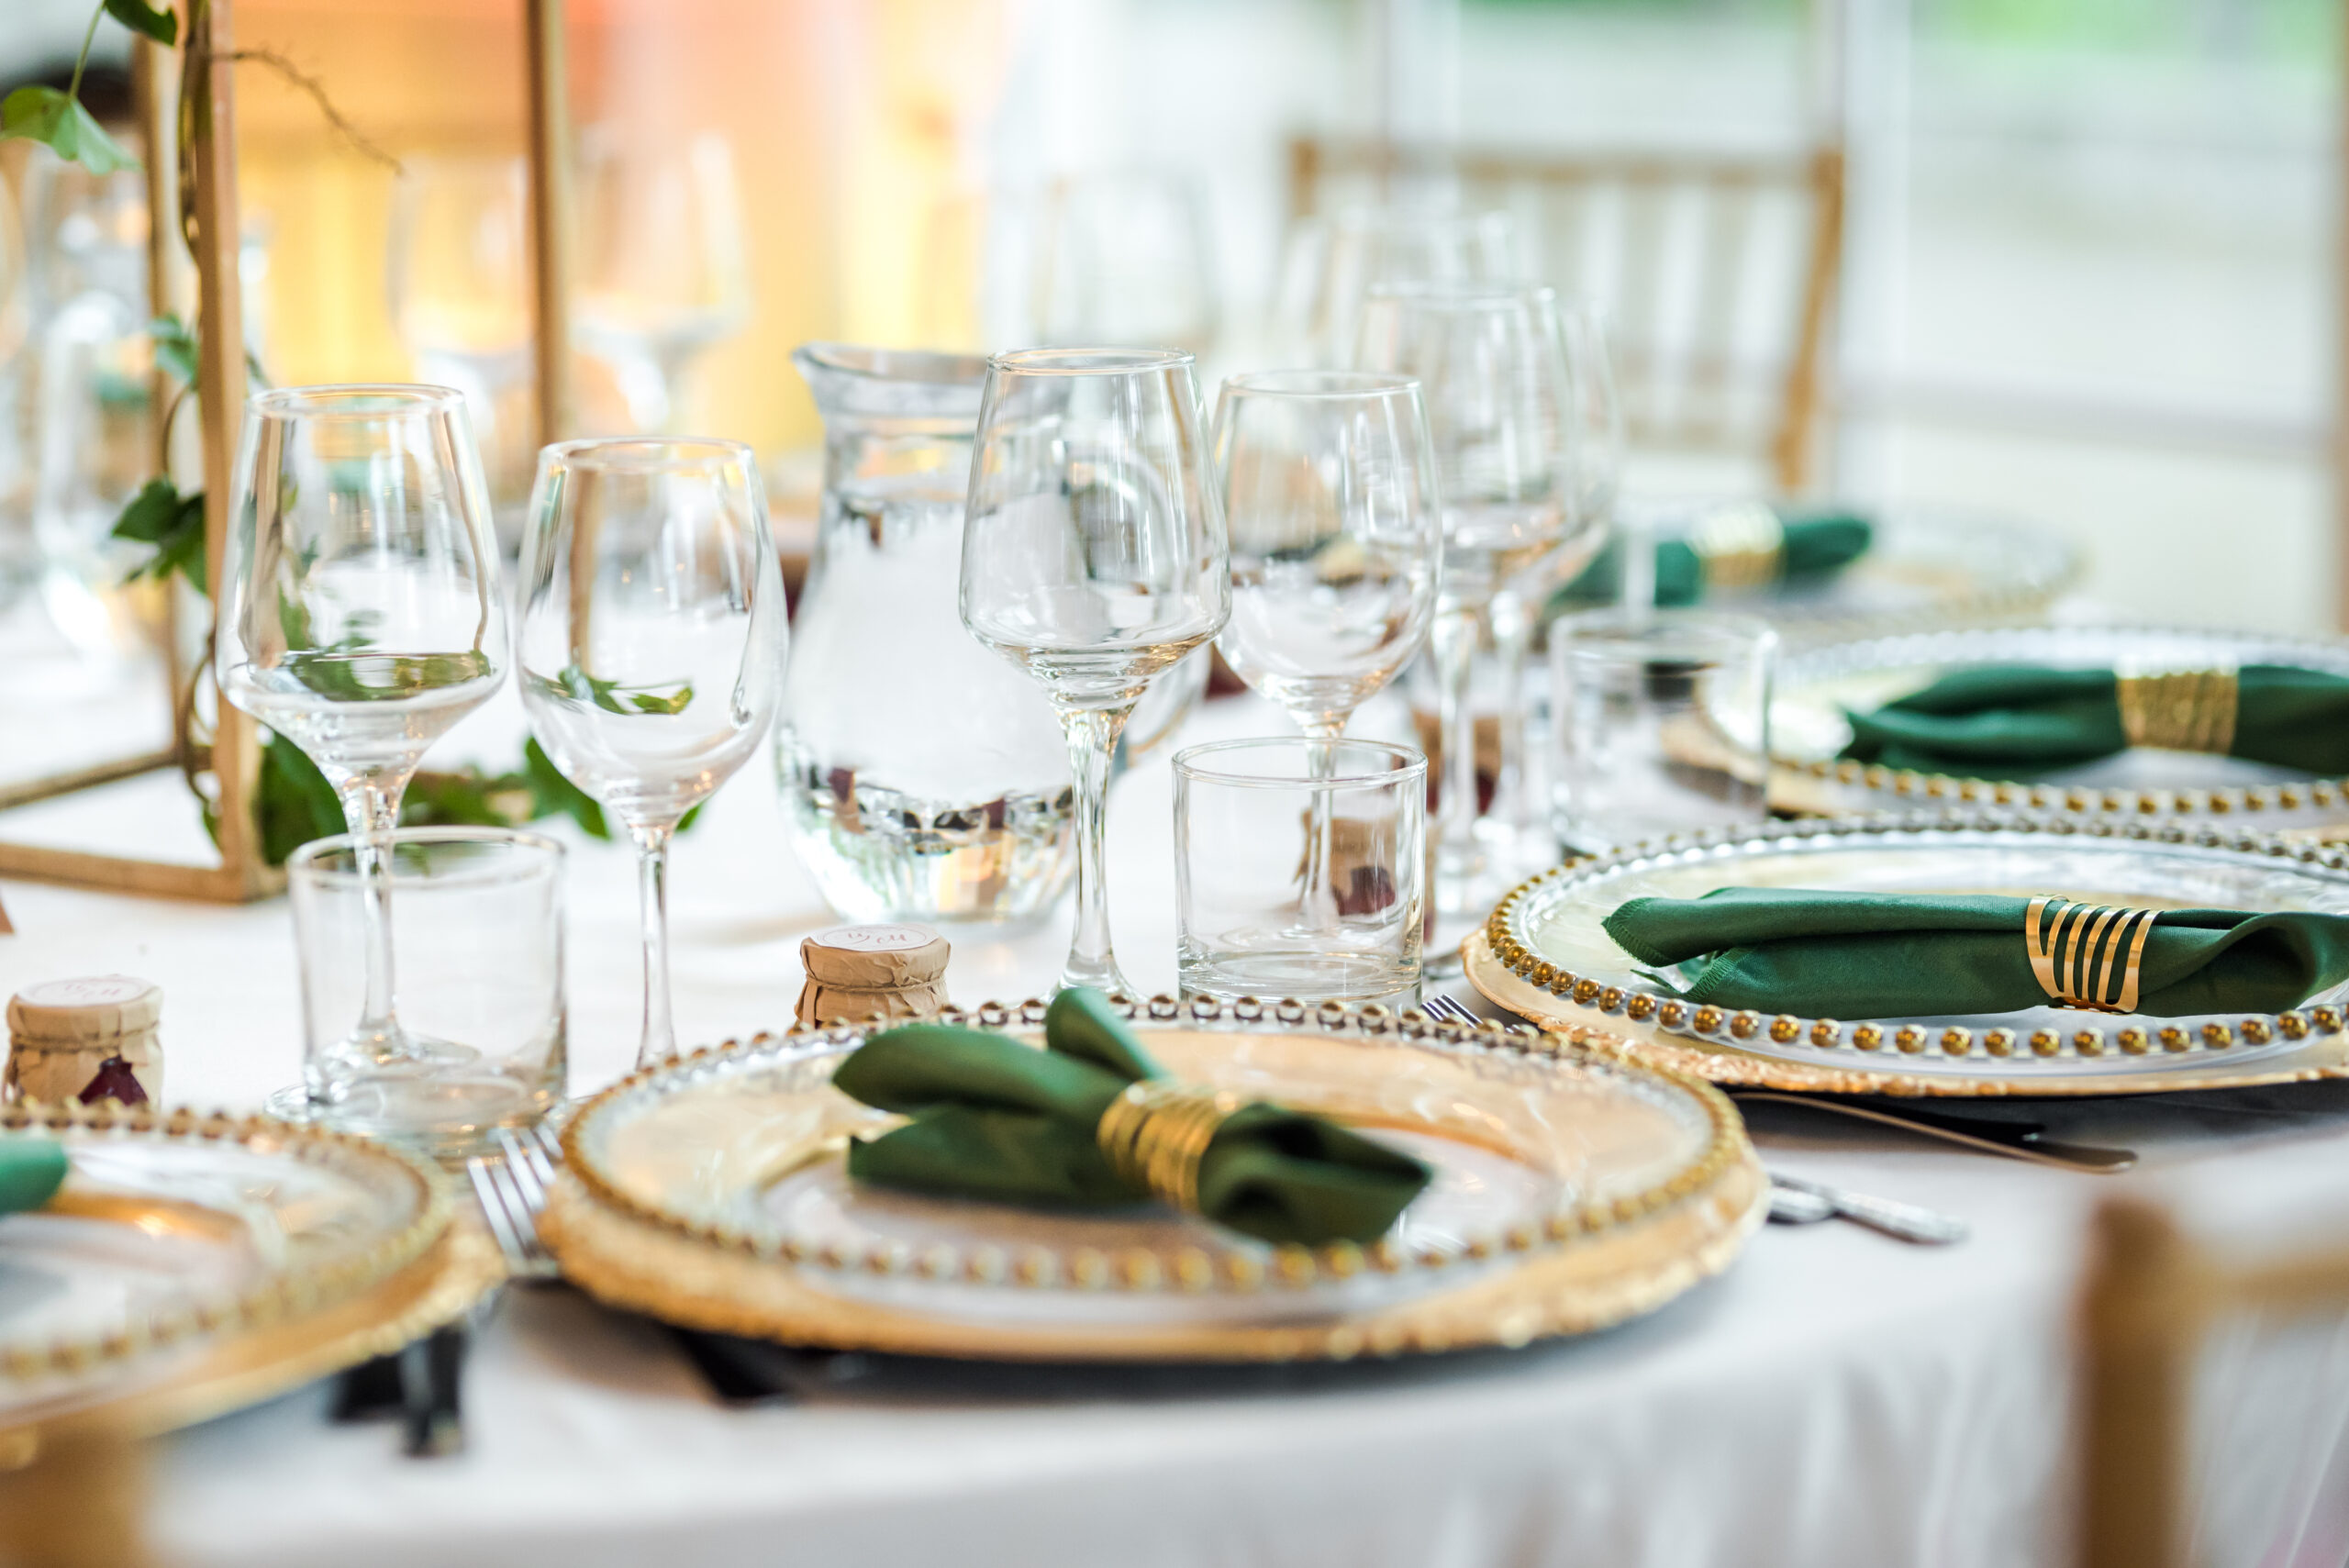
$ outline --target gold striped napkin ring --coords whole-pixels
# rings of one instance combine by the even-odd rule
[[[2117,698],[2124,732],[2130,744],[2224,754],[2230,751],[2237,722],[2238,677],[2232,669],[2117,674]]]
[[[2139,997],[2142,956],[2158,911],[2097,906],[2045,895],[2031,899],[2026,911],[2026,946],[2034,976],[2048,996],[2059,1005],[2121,1013],[2135,1012]],[[2117,960],[2121,968],[2117,995],[2112,985]]]
[[[1165,1079],[1146,1079],[1128,1085],[1101,1115],[1096,1129],[1097,1140],[1111,1166],[1121,1177],[1180,1210],[1197,1213],[1197,1179],[1202,1158],[1223,1122],[1245,1103],[1236,1093]]]
[[[1703,516],[1687,541],[1698,558],[1704,587],[1709,591],[1750,589],[1767,585],[1782,576],[1785,534],[1783,524],[1772,509],[1759,502],[1721,506]]]

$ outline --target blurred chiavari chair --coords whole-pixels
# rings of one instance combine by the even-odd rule
[[[0,1568],[143,1568],[153,1561],[147,1548],[144,1518],[148,1494],[147,1455],[142,1444],[128,1436],[100,1428],[63,1436],[45,1433],[0,1438]]]
[[[1777,155],[1629,150],[1556,155],[1481,149],[1431,153],[1376,141],[1293,140],[1288,179],[1293,218],[1389,200],[1406,184],[1423,193],[1433,183],[1464,211],[1505,210],[1515,216],[1533,276],[1607,308],[1630,445],[1636,450],[1731,455],[1760,462],[1782,492],[1801,491],[1818,470],[1830,435],[1824,350],[1842,257],[1844,158],[1831,142]]]
[[[2075,1557],[2081,1568],[2211,1568],[2234,1562],[2292,1565],[2341,1562],[2349,1515],[2349,1421],[2338,1395],[2349,1378],[2349,1249],[2336,1245],[2239,1261],[2188,1237],[2164,1209],[2138,1199],[2114,1199],[2099,1207],[2076,1323],[2080,1377],[2075,1436],[2080,1489]],[[2222,1394],[2227,1408],[2197,1405]]]

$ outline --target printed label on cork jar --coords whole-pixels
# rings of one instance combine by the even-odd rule
[[[875,925],[836,928],[817,933],[810,940],[825,947],[843,951],[874,952],[902,951],[922,947],[936,939],[934,933],[918,927],[900,925]]]

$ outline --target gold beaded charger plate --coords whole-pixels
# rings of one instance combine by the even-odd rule
[[[851,1183],[841,1156],[847,1139],[896,1123],[830,1087],[831,1072],[863,1039],[852,1028],[753,1040],[638,1073],[590,1102],[566,1129],[566,1163],[540,1226],[567,1278],[605,1300],[691,1327],[842,1348],[993,1360],[1245,1361],[1342,1357],[1507,1344],[1595,1329],[1648,1311],[1729,1264],[1763,1215],[1768,1186],[1731,1106],[1709,1084],[1522,1029],[1480,1031],[1372,1008],[1159,1000],[1139,1007],[1138,1035],[1176,1078],[1326,1115],[1409,1150],[1433,1166],[1435,1177],[1386,1238],[1371,1246],[1272,1247],[1156,1206],[1088,1215],[925,1196]],[[1035,1035],[1043,1009],[1034,1003],[953,1018]]]
[[[2332,779],[2211,752],[2144,746],[2020,783],[1884,767],[1838,757],[1853,738],[1845,710],[1868,710],[1921,689],[1957,668],[1991,664],[2026,664],[2153,673],[2279,664],[2349,676],[2349,640],[2282,638],[2221,630],[2098,627],[1980,627],[1832,643],[1793,651],[1779,662],[1771,708],[1772,804],[1782,810],[1825,815],[1886,811],[1949,804],[2108,817],[2172,816],[2273,829],[2349,818],[2349,779]]]
[[[0,1217],[0,1433],[18,1446],[28,1436],[88,1421],[148,1434],[217,1415],[391,1350],[459,1316],[501,1276],[494,1249],[477,1227],[454,1223],[448,1184],[437,1171],[379,1143],[260,1118],[23,1103],[0,1111],[0,1139],[54,1138],[64,1143],[70,1164],[64,1185],[43,1209]]]
[[[2349,1038],[2343,1035],[2345,983],[2285,1013],[2171,1018],[2047,1006],[2005,1014],[1843,1020],[1739,1011],[1680,1001],[1608,937],[1600,923],[1625,900],[1642,895],[1693,898],[1731,884],[1898,893],[2047,895],[2143,909],[2208,907],[2349,914],[2349,852],[2338,847],[2191,827],[2177,821],[1982,817],[1886,817],[1801,822],[1667,840],[1559,866],[1513,889],[1463,949],[1470,981],[1492,1001],[1570,1038],[1594,1031],[1627,1040],[1639,1057],[1728,1084],[1842,1094],[2091,1095],[2210,1089],[2349,1075]]]

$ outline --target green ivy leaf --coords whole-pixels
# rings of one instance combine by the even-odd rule
[[[518,773],[487,775],[475,766],[454,772],[419,772],[412,777],[402,800],[401,823],[404,827],[442,826],[517,827],[529,818],[534,801],[527,780]]]
[[[689,682],[666,695],[648,689],[632,690],[617,680],[599,679],[586,673],[577,663],[571,663],[559,672],[553,684],[575,700],[588,702],[599,709],[625,717],[640,714],[676,715],[684,712],[693,699],[693,688]]]
[[[91,172],[101,175],[139,167],[139,161],[116,141],[74,97],[59,89],[41,85],[19,86],[0,102],[0,139],[21,139],[40,142],[66,160],[79,162]]]
[[[272,864],[281,864],[305,843],[346,830],[347,824],[340,796],[310,758],[290,740],[273,733],[263,746],[257,790],[256,816],[263,857]]]
[[[569,816],[591,839],[608,840],[611,835],[600,805],[563,775],[533,737],[525,745],[525,776],[532,795],[532,818],[560,814]]]
[[[166,10],[158,10],[140,0],[103,0],[104,12],[127,28],[142,34],[167,48],[177,43],[176,16]]]
[[[154,545],[161,542],[179,516],[181,498],[174,484],[168,478],[158,477],[150,480],[125,507],[110,531],[113,538]]]
[[[155,553],[129,573],[130,581],[149,577],[166,581],[174,571],[185,576],[199,593],[207,592],[204,494],[200,491],[182,495],[168,478],[151,479],[127,506],[111,530],[113,538],[155,545]]]
[[[167,313],[154,317],[148,325],[147,330],[153,343],[153,351],[158,363],[184,383],[194,383],[197,377],[198,346],[194,331],[174,315]]]
[[[652,694],[632,695],[629,700],[640,712],[651,714],[676,715],[684,712],[693,699],[693,686],[688,683],[666,697]]]

